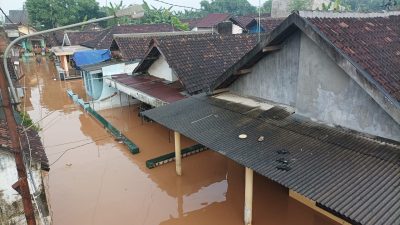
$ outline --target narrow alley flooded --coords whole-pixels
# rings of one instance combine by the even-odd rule
[[[145,164],[146,160],[174,151],[173,133],[155,123],[142,122],[138,116],[136,106],[110,109],[99,112],[138,146],[141,153],[132,155],[127,148],[116,140],[94,119],[71,100],[66,93],[66,89],[71,89],[81,97],[85,96],[82,80],[60,81],[54,79],[56,73],[52,61],[37,65],[34,60],[24,59],[23,66],[25,76],[20,82],[26,86],[26,96],[23,102],[23,106],[34,121],[38,121],[42,129],[40,134],[51,165],[47,181],[53,225],[107,225],[111,224],[126,225],[137,225],[220,224],[239,225],[243,224],[244,184],[244,168],[223,156],[210,150],[182,159],[183,177],[176,176],[174,162],[152,169],[148,169]],[[337,224],[289,197],[287,189],[261,176],[256,174],[254,188],[253,225],[324,225]],[[194,142],[184,138],[181,147],[191,146]]]

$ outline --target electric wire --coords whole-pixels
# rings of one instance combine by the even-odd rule
[[[0,10],[5,17],[7,19],[9,19],[7,20],[11,22],[9,23],[15,24],[6,14],[0,6]]]
[[[58,153],[62,153],[59,157],[50,164],[51,167],[53,165],[58,161],[68,152],[72,150],[77,149],[84,146],[95,143],[98,141],[103,140],[108,138],[110,137],[107,137],[103,138],[91,141],[80,145],[69,148],[60,152],[56,152]]]
[[[181,5],[174,4],[167,2],[166,2],[162,0],[152,0],[158,2],[172,6],[183,8],[187,8],[195,10],[202,10],[194,7],[193,7]]]

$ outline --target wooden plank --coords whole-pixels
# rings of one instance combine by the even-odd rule
[[[244,75],[249,73],[253,70],[249,69],[242,69],[244,70],[240,70],[234,73],[234,75]]]
[[[340,224],[345,225],[351,225],[351,224],[344,220],[319,207],[316,204],[316,202],[296,192],[292,190],[289,190],[289,196],[294,199],[300,202],[323,215]]]
[[[263,48],[263,52],[269,52],[276,51],[281,49],[281,45],[277,45],[273,46],[267,46]]]

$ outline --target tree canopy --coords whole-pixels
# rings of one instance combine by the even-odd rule
[[[210,1],[206,0],[202,0],[200,3],[201,6],[201,10],[206,12],[209,13],[229,13],[235,15],[242,15],[253,14],[257,12],[257,8],[249,3],[247,0],[212,0]]]
[[[30,20],[33,26],[34,26],[38,29],[48,29],[60,26],[81,22],[89,19],[102,17],[106,14],[101,11],[98,3],[94,0],[26,0],[25,5],[29,14]]]

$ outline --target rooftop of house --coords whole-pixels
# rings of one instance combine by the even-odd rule
[[[95,39],[82,43],[84,46],[92,48],[101,49],[110,49],[113,39],[113,35],[116,34],[140,33],[144,33],[165,32],[170,32],[179,31],[179,29],[175,28],[171,25],[167,24],[132,24],[130,25],[126,25],[114,26],[108,29],[106,29],[100,32]]]
[[[206,36],[213,35],[209,32],[194,32],[183,31],[179,32],[165,32],[153,33],[131,34],[120,34],[114,35],[114,39],[110,48],[113,52],[116,50],[120,52],[122,60],[126,61],[135,60],[139,60],[143,59],[147,52],[148,51],[150,42],[155,38],[159,39],[172,38],[177,38],[187,36]]]
[[[56,46],[61,46],[65,41],[69,43],[64,43],[64,45],[79,45],[83,43],[94,39],[100,34],[101,34],[101,30],[90,30],[88,31],[58,31],[50,33],[46,38],[47,44],[53,47]],[[69,40],[64,40],[65,33],[67,35],[68,39]]]
[[[266,47],[276,47],[280,45],[293,33],[300,30],[313,40],[340,67],[350,76],[397,122],[400,123],[400,28],[398,25],[400,21],[400,12],[366,13],[342,13],[320,12],[294,12],[288,18],[283,21],[273,30],[254,48],[244,57],[237,63],[218,78],[211,89],[223,87],[232,83],[236,76],[233,75],[235,71],[249,68],[253,65],[260,59],[269,53],[269,51],[265,51]]]
[[[188,93],[191,94],[207,90],[210,86],[225,70],[233,65],[257,44],[257,35],[240,34],[234,35],[216,35],[194,36],[184,36],[177,38],[154,39],[153,44],[145,56],[133,73],[146,73],[148,69],[157,58],[161,55],[165,58],[168,64],[174,71]]]
[[[371,77],[378,84],[391,96],[395,99],[400,102],[400,13],[396,14],[372,14],[368,17],[362,14],[345,14],[340,17],[336,14],[304,14],[304,16],[312,24],[337,48],[344,54],[366,71]]]
[[[287,18],[261,18],[260,20],[260,24],[263,29],[267,32],[269,32],[276,28],[276,27],[282,22]]]
[[[26,135],[22,131],[23,127],[19,126],[19,131],[21,131],[21,142],[24,154],[29,157],[31,155],[33,160],[41,164],[43,170],[49,170],[49,162],[43,146],[38,132],[31,129],[27,129]],[[10,135],[8,129],[7,123],[4,119],[0,119],[0,145],[1,149],[8,152],[12,152],[11,146]]]
[[[28,14],[27,10],[9,10],[9,14],[8,17],[9,19],[6,18],[5,21],[6,24],[20,24],[27,25],[29,22]]]
[[[256,18],[255,17],[251,15],[246,15],[248,16],[235,16],[231,18],[231,21],[239,26],[243,28],[248,28],[248,26],[252,24],[254,22],[256,22]]]
[[[205,17],[200,20],[196,23],[195,27],[204,28],[211,28],[224,21],[229,19],[231,16],[230,14],[218,13],[211,13],[213,14],[209,14]]]
[[[189,26],[189,28],[190,30],[194,28],[201,19],[202,21],[202,18],[194,18],[190,19],[181,19],[179,20],[183,23],[187,23]]]

